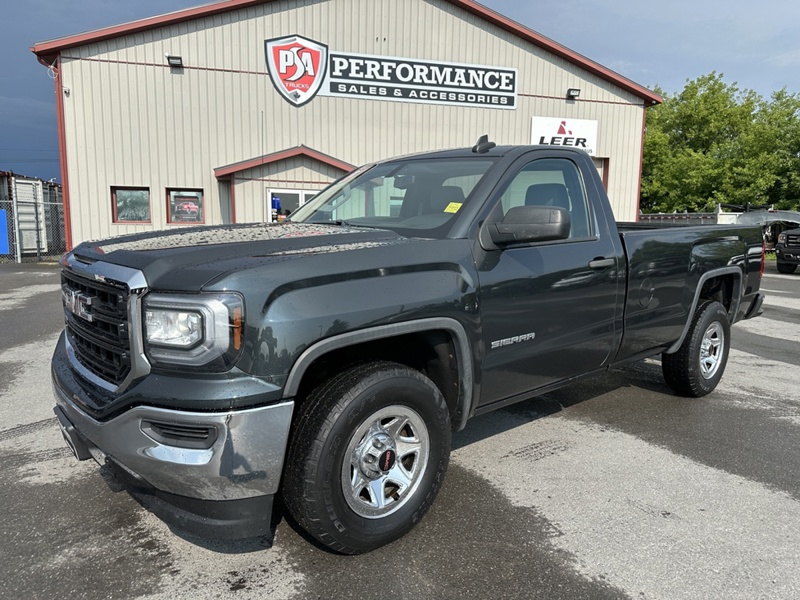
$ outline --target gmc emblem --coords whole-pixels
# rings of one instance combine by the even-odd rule
[[[76,316],[89,322],[93,322],[93,316],[91,312],[92,301],[93,297],[87,294],[66,288],[62,288],[62,298],[66,309]]]

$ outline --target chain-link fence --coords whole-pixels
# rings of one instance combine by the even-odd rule
[[[12,177],[0,177],[0,263],[48,261],[57,259],[66,251],[66,242],[63,206],[60,186],[40,180]]]

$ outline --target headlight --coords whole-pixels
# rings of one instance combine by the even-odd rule
[[[145,323],[148,343],[183,348],[190,348],[203,339],[203,316],[200,312],[188,311],[177,311],[153,308],[146,310]]]
[[[144,336],[147,356],[155,365],[164,364],[192,367],[204,366],[212,370],[225,370],[232,365],[242,346],[243,313],[244,309],[242,298],[236,294],[204,294],[193,296],[183,296],[168,294],[149,294],[144,301]]]
[[[785,243],[786,238],[786,234],[784,233],[780,233],[778,237],[778,243]]]

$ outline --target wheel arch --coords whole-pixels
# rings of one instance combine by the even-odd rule
[[[696,287],[686,322],[680,336],[666,352],[667,355],[678,351],[690,329],[692,321],[692,316],[701,302],[711,299],[719,301],[725,308],[728,314],[729,323],[733,324],[735,317],[738,312],[743,294],[743,277],[742,268],[735,266],[730,266],[722,268],[715,269],[701,275]]]
[[[383,359],[392,360],[423,372],[441,391],[449,408],[453,429],[457,431],[463,429],[471,412],[473,398],[474,374],[471,357],[469,339],[463,326],[455,319],[441,317],[384,325],[340,334],[319,341],[309,347],[300,355],[288,374],[283,394],[285,398],[300,398],[335,371],[360,361]]]

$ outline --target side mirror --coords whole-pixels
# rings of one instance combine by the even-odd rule
[[[570,228],[570,213],[565,209],[546,206],[518,206],[510,209],[501,222],[488,224],[488,228],[492,242],[498,246],[504,246],[512,244],[540,242],[565,239],[569,238]]]

